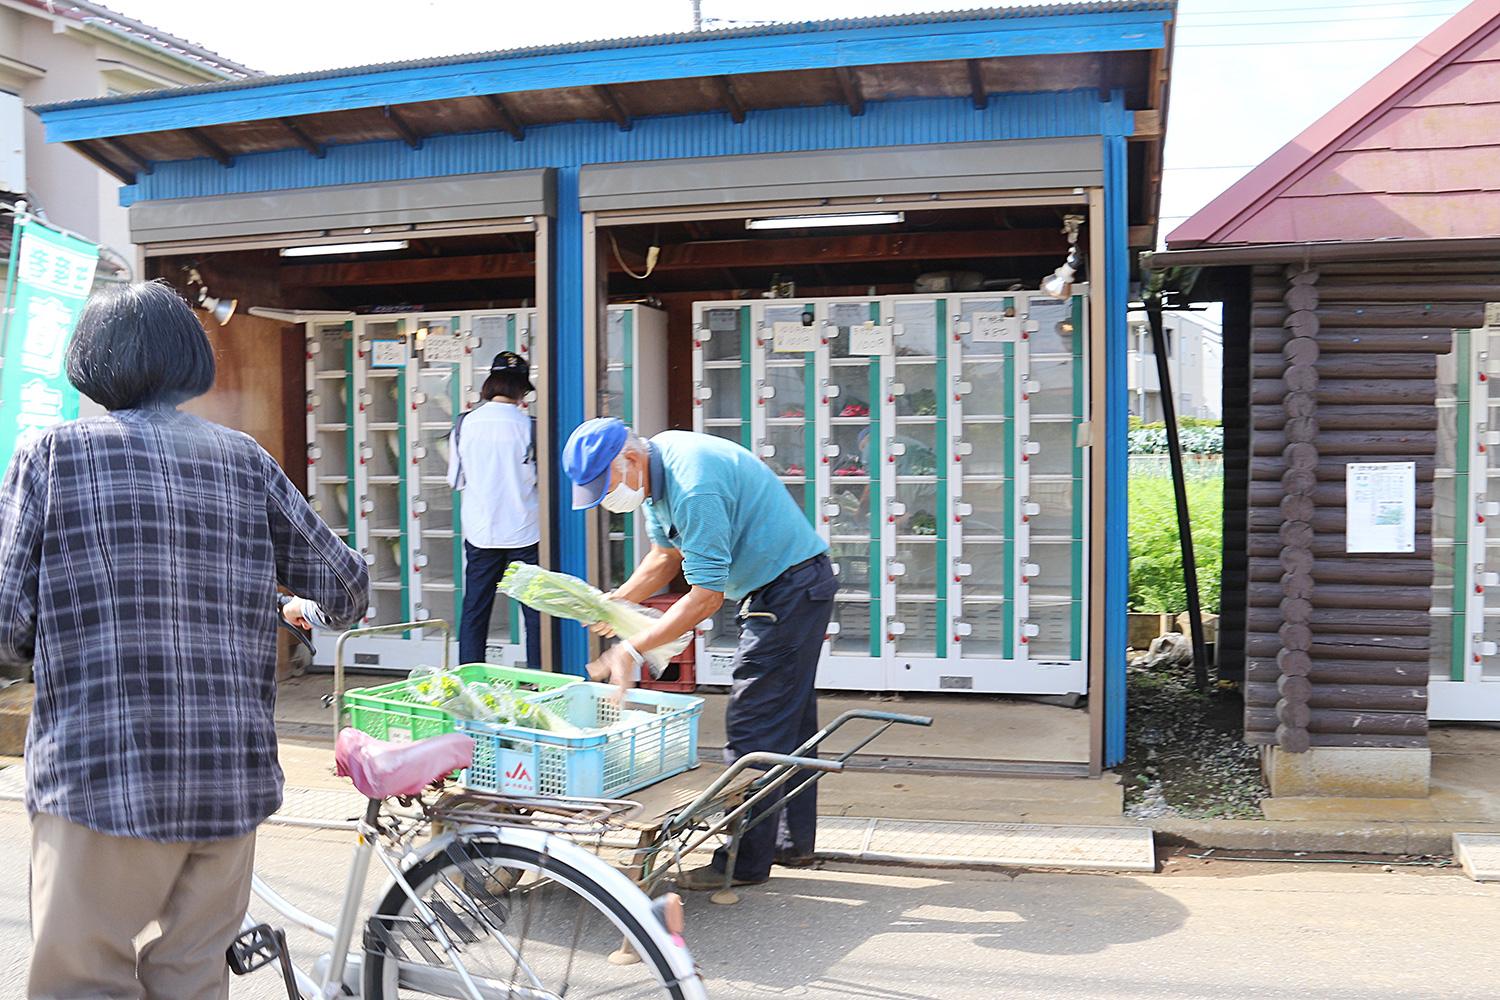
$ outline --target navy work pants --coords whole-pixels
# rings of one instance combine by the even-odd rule
[[[507,567],[513,562],[538,565],[538,545],[510,548],[479,548],[465,541],[464,548],[466,558],[464,595],[459,634],[460,664],[485,663],[490,623],[497,587]],[[527,667],[541,669],[540,634],[540,617],[537,611],[523,605]]]
[[[826,553],[793,567],[749,597],[742,610],[740,640],[734,656],[733,680],[726,720],[728,744],[725,753],[727,763],[754,751],[790,754],[818,732],[815,678],[838,584]],[[782,807],[778,793],[757,806],[752,818],[780,810],[782,815],[765,818],[744,834],[735,864],[735,877],[757,881],[768,876],[777,852],[809,857],[814,852],[816,829],[816,784],[812,784]],[[722,849],[715,856],[715,867],[722,871],[728,864],[728,852]],[[782,790],[799,786],[801,779],[792,779]]]

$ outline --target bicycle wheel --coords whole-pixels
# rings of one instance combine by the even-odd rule
[[[437,918],[482,996],[539,1000],[599,997],[695,999],[704,995],[697,979],[678,982],[665,954],[671,947],[669,933],[652,917],[642,921],[592,875],[552,855],[489,837],[461,838],[405,873],[409,884]],[[419,920],[413,901],[399,886],[392,886],[366,925],[363,977],[365,1000],[388,1000],[432,996],[464,998],[470,995],[436,935]],[[641,961],[623,965],[609,960],[622,946],[626,941]]]

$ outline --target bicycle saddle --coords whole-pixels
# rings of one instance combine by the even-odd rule
[[[378,740],[363,732],[346,727],[339,733],[335,746],[336,774],[350,778],[357,789],[369,799],[416,795],[453,771],[471,765],[474,748],[473,740],[464,734],[453,733],[432,737],[408,744],[393,744]]]

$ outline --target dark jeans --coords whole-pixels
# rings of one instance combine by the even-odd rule
[[[753,751],[790,754],[818,732],[815,677],[838,585],[826,554],[792,568],[752,595],[746,605],[735,660],[730,701],[726,714],[727,763]],[[816,833],[816,784],[811,784],[782,808],[779,794],[767,798],[756,809],[751,818],[781,810],[779,818],[766,818],[744,834],[735,865],[736,878],[759,880],[769,875],[776,853],[812,855]],[[723,848],[715,855],[715,867],[723,871],[729,860]],[[782,789],[798,787],[800,780],[795,778]]]
[[[485,662],[490,623],[498,583],[511,562],[538,564],[538,544],[517,548],[480,548],[464,542],[466,560],[464,597],[459,631],[460,663],[464,664]],[[539,612],[523,605],[522,609],[525,628],[527,667],[541,669]]]

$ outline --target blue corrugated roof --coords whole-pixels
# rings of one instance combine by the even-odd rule
[[[39,112],[123,105],[180,96],[231,92],[391,72],[567,54],[610,51],[690,43],[921,25],[934,25],[1089,14],[1144,12],[1176,12],[1176,0],[1086,0],[1080,2],[1014,7],[996,7],[954,11],[781,23],[537,46],[332,69],[277,76],[264,76],[242,81],[205,84],[36,106]]]

